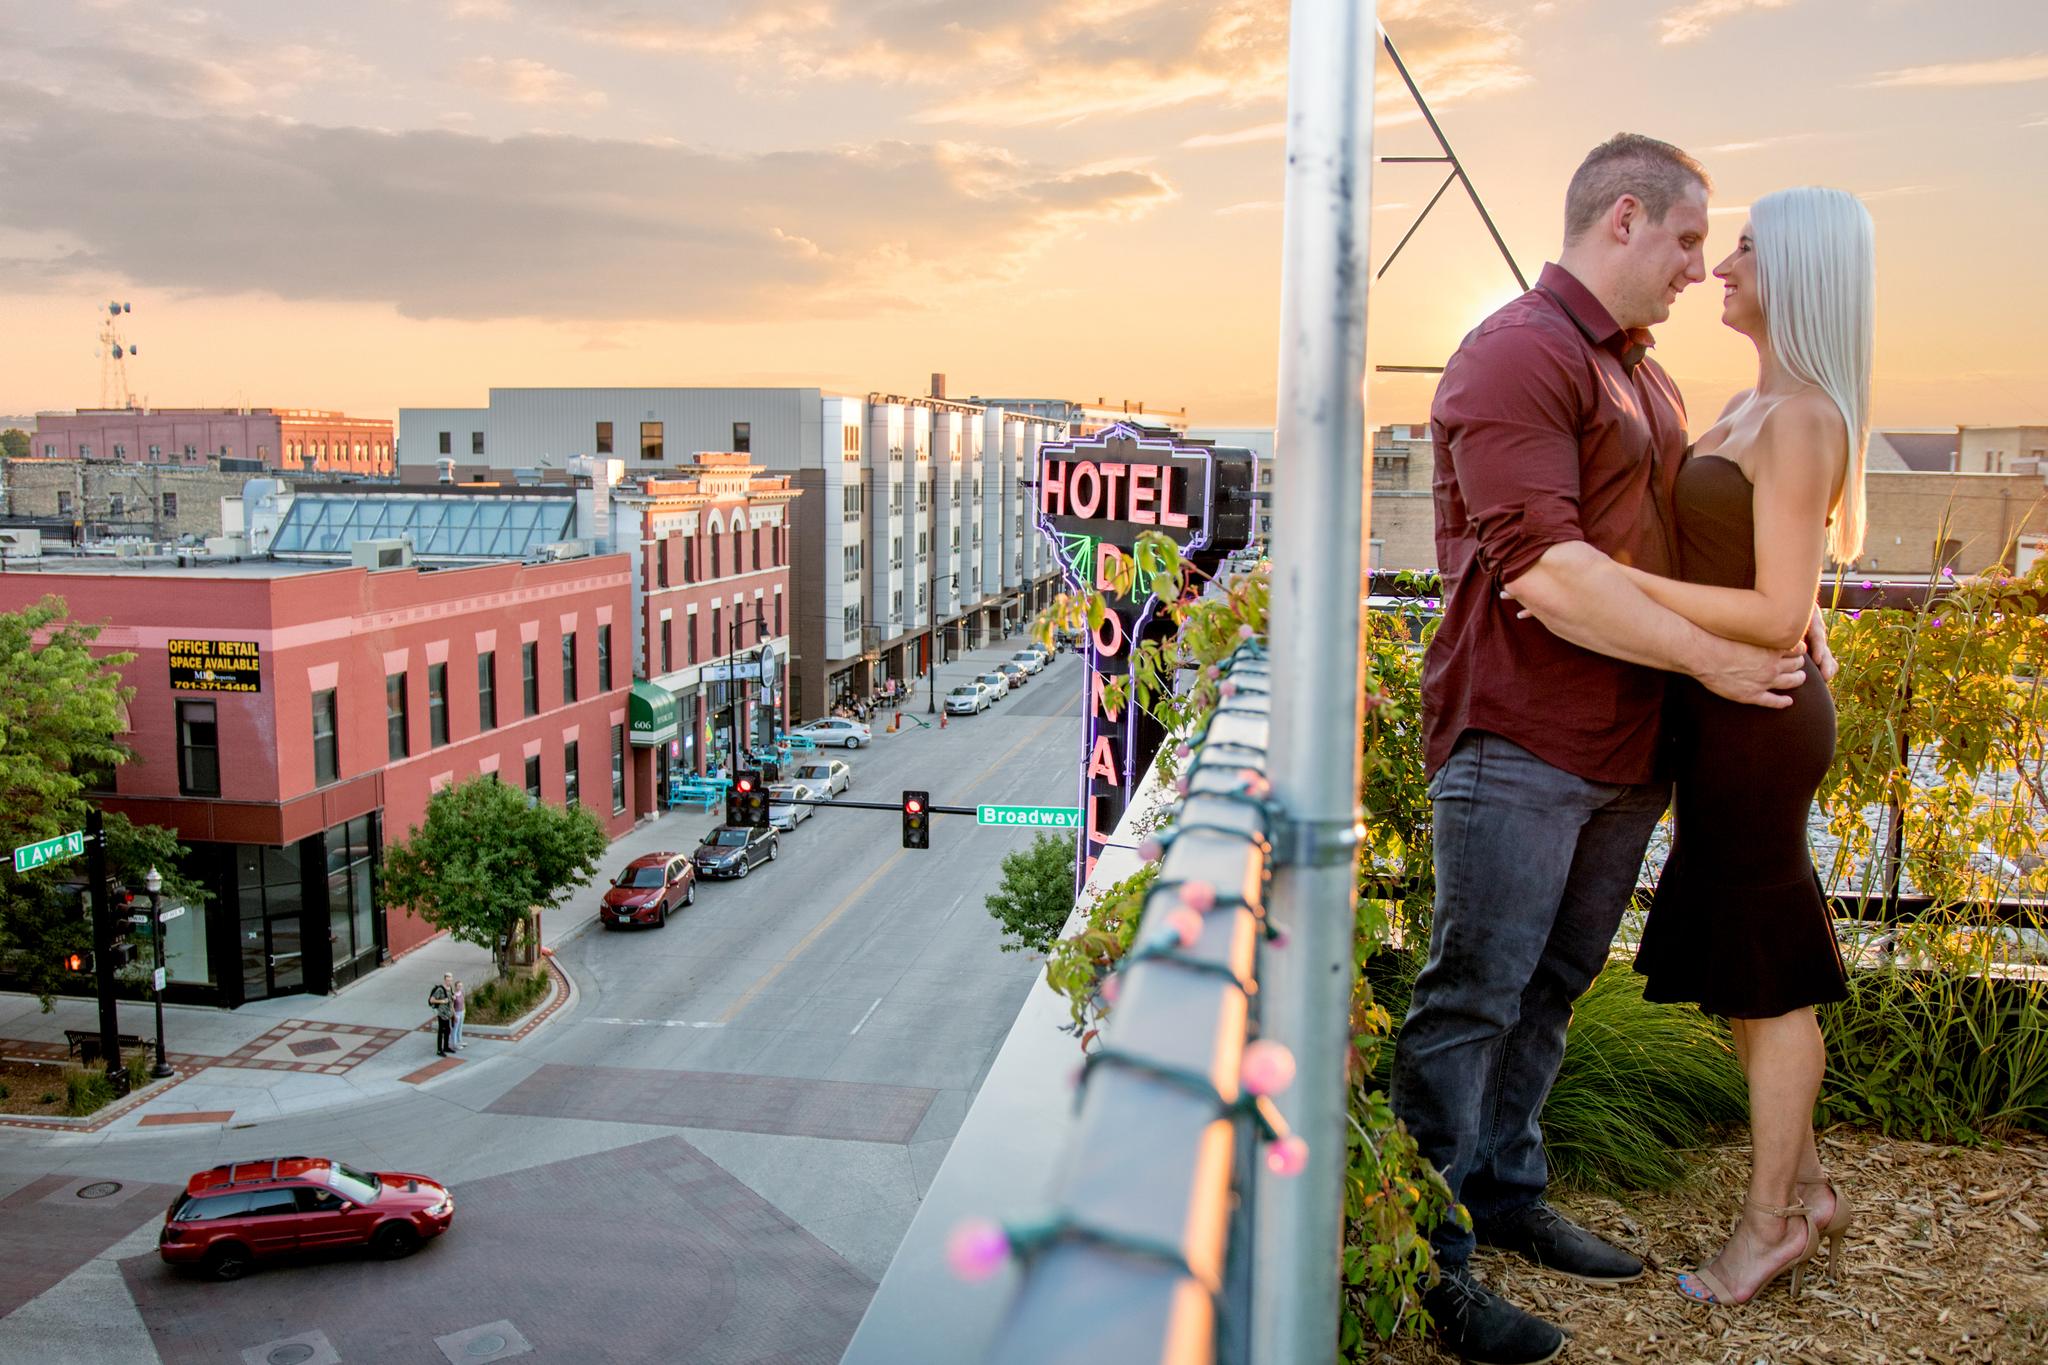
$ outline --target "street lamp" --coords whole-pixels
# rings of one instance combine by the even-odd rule
[[[744,619],[736,603],[730,625],[731,644],[727,662],[728,715],[730,731],[731,772],[736,776],[742,768],[740,761],[739,693],[737,676],[739,643],[744,627]],[[765,613],[758,600],[755,605],[755,625],[757,641],[766,638]],[[764,675],[762,681],[765,687],[767,680]]]
[[[939,660],[939,646],[936,587],[940,582],[957,582],[958,572],[942,576],[930,577],[926,606],[928,621],[929,653],[928,690],[928,714],[936,713],[936,682]]]
[[[155,959],[154,985],[156,1037],[156,1061],[151,1073],[153,1078],[162,1079],[173,1075],[166,1059],[162,994],[166,961],[161,913],[162,876],[153,864],[145,875],[144,884],[150,900],[152,936]]]

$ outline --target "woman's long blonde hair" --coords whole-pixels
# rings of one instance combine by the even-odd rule
[[[1792,375],[1823,390],[1835,403],[1848,429],[1842,493],[1830,521],[1828,552],[1838,564],[1852,564],[1860,554],[1866,525],[1865,480],[1874,335],[1875,278],[1873,222],[1861,201],[1849,192],[1821,187],[1797,187],[1768,194],[1753,203],[1750,213],[1759,294],[1772,351]]]

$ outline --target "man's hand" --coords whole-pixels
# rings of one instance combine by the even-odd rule
[[[1810,618],[1805,638],[1807,651],[1818,669],[1824,683],[1831,683],[1839,670],[1839,664],[1829,646],[1825,618],[1820,608],[1816,605]]]
[[[1739,703],[1777,709],[1791,706],[1793,698],[1782,691],[1802,685],[1805,680],[1806,643],[1783,653],[1709,636],[1709,642],[1699,663],[1691,670],[1693,677],[1715,694]]]

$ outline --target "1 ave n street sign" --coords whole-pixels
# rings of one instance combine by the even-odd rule
[[[1079,809],[1069,807],[994,805],[977,805],[977,825],[984,825],[1068,829],[1079,828]]]
[[[14,850],[14,865],[17,872],[26,872],[50,863],[82,855],[85,847],[85,835],[83,830],[70,832],[47,840],[18,847]]]

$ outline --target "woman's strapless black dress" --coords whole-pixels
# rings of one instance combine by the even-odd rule
[[[1806,831],[1813,798],[1833,758],[1836,712],[1827,687],[1809,660],[1806,683],[1791,691],[1793,705],[1777,710],[1738,704],[1715,695],[1691,678],[1674,678],[1668,692],[1667,725],[1675,789],[1675,837],[1646,922],[1636,962],[1649,1001],[1697,1003],[1709,1013],[1734,1018],[1768,1018],[1846,996],[1846,977],[1831,918],[1810,855]],[[1674,487],[1680,575],[1688,582],[1745,590],[1755,586],[1753,490],[1739,466],[1721,456],[1688,456]]]

